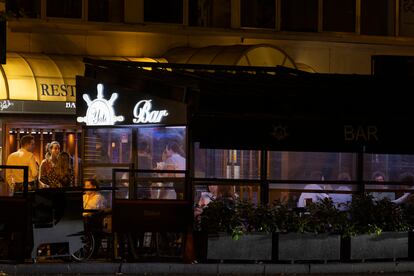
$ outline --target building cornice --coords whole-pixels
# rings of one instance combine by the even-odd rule
[[[42,33],[87,35],[107,33],[148,33],[164,35],[191,36],[214,36],[239,37],[241,42],[247,39],[282,40],[299,41],[361,44],[368,44],[388,46],[414,46],[414,37],[376,36],[354,34],[354,33],[318,32],[290,32],[260,29],[246,28],[235,29],[225,28],[210,28],[185,26],[177,24],[138,24],[116,23],[101,23],[70,20],[50,20],[28,19],[21,19],[17,20],[8,20],[8,27],[11,32],[22,33]]]

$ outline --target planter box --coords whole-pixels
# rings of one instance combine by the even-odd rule
[[[353,260],[378,259],[387,259],[408,258],[408,232],[383,232],[378,236],[374,234],[370,235],[366,234],[362,235],[358,235],[350,238],[350,259]]]
[[[320,260],[324,261],[333,260],[340,260],[340,249],[341,239],[340,235],[334,234],[323,234],[301,233],[278,233],[278,260],[283,261],[297,261],[301,260],[312,261]]]
[[[271,260],[272,256],[272,234],[260,233],[253,233],[251,234],[246,234],[241,236],[239,240],[233,240],[229,234],[210,235],[208,238],[207,253],[207,259],[214,260],[253,260],[251,261],[260,260]]]

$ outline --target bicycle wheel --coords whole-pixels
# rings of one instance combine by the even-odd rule
[[[85,233],[82,237],[83,247],[78,250],[71,255],[74,260],[79,261],[84,261],[89,259],[92,255],[94,251],[95,245],[95,241],[94,236],[90,233]]]

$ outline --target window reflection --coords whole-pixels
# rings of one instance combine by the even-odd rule
[[[109,22],[123,22],[124,12],[124,0],[88,0],[88,21]]]
[[[40,0],[8,0],[6,6],[6,13],[11,14],[15,17],[34,18],[40,18]]]
[[[231,0],[189,0],[189,26],[214,27],[230,27],[231,11]]]
[[[345,32],[355,32],[355,27],[356,7],[355,0],[343,0],[339,1],[335,0],[323,0],[323,29],[324,31]]]
[[[161,0],[144,0],[144,21],[149,22],[172,23],[183,24],[183,0],[167,0],[169,1]]]
[[[318,29],[318,0],[281,0],[281,9],[282,15],[281,20],[281,26],[282,30],[291,31],[305,31],[316,32]]]
[[[325,180],[337,180],[338,175],[342,172],[348,172],[354,180],[356,173],[356,153],[345,153],[313,152],[283,152],[271,151],[268,156],[269,161],[268,178],[278,180],[282,179],[287,180],[319,180],[322,178]]]
[[[395,23],[395,1],[383,0],[366,0],[361,2],[361,34],[376,35],[394,35]]]
[[[201,178],[216,178],[239,179],[260,179],[260,152],[252,150],[212,149],[208,149],[200,148],[200,143],[194,143],[195,176]]]
[[[241,25],[244,27],[270,28],[275,28],[275,0],[241,0]]]
[[[47,17],[51,17],[72,18],[81,18],[82,16],[82,0],[47,0],[47,4],[46,11]]]
[[[214,182],[203,184],[199,183],[194,186],[194,202],[196,206],[203,208],[207,206],[209,202],[213,201],[218,198],[230,198],[235,200],[248,201],[256,204],[260,204],[260,188],[258,184],[252,185],[248,184],[244,184],[232,185],[228,183]]]
[[[131,153],[132,149],[131,146],[132,134],[131,129],[121,128],[114,129],[87,129],[85,136],[85,163],[100,163],[104,164],[121,163],[131,163]]]

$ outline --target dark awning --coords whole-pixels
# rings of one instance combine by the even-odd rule
[[[188,123],[190,127],[190,140],[201,143],[201,147],[240,149],[256,149],[306,151],[360,152],[385,153],[414,153],[414,135],[411,129],[414,119],[412,113],[411,92],[405,87],[410,87],[413,79],[403,78],[381,78],[373,76],[326,74],[313,74],[285,68],[272,68],[256,67],[137,63],[129,62],[87,60],[87,76],[129,87],[142,87],[146,93],[152,93],[159,97],[171,97],[175,100],[180,99],[188,105]],[[150,71],[141,68],[152,67]]]

